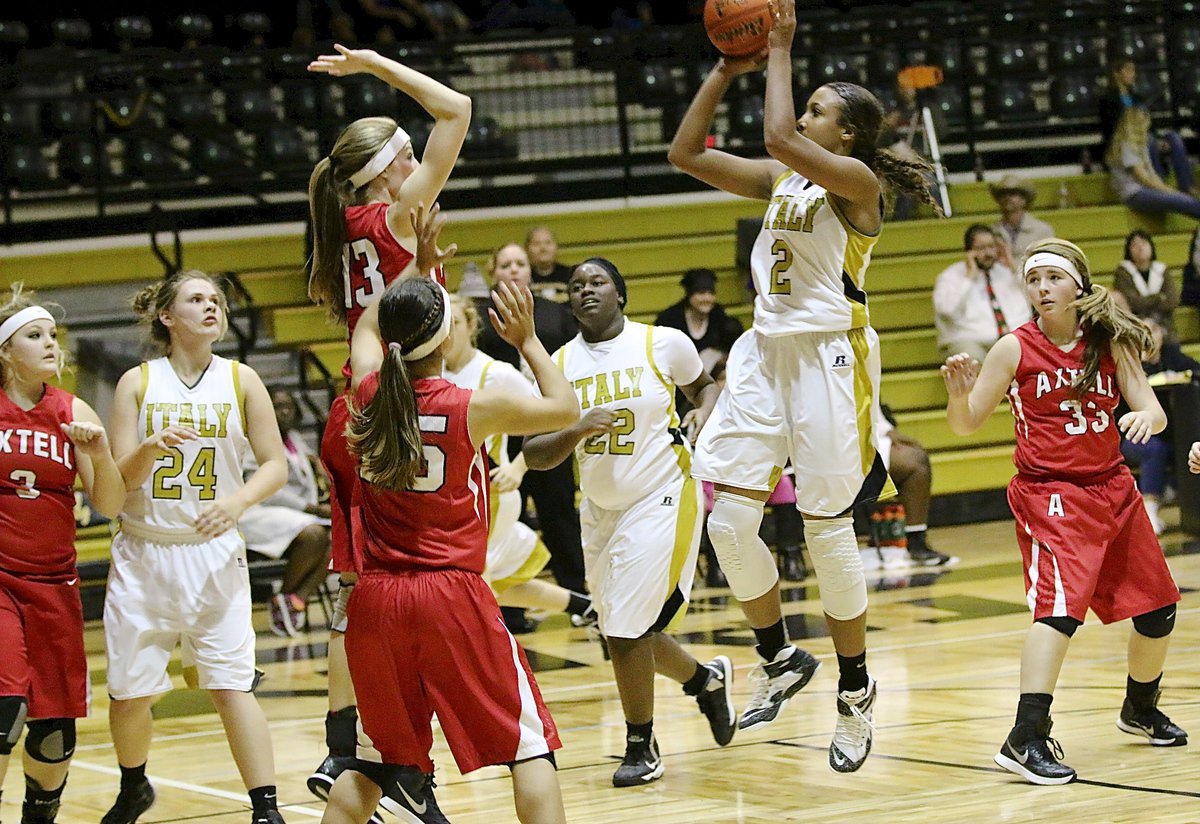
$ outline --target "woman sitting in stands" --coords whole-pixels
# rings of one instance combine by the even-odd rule
[[[1182,175],[1177,175],[1178,190],[1166,184],[1155,170],[1148,149],[1151,120],[1149,112],[1141,108],[1131,107],[1124,110],[1106,152],[1105,160],[1110,170],[1110,183],[1120,200],[1132,209],[1151,213],[1178,212],[1200,219],[1200,200],[1190,191],[1191,181]]]

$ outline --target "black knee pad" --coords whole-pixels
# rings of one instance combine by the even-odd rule
[[[6,756],[10,754],[19,739],[27,717],[27,702],[24,696],[0,696],[0,756]]]
[[[1171,634],[1175,624],[1177,605],[1172,604],[1133,618],[1132,621],[1135,629],[1140,635],[1151,638],[1162,638]]]
[[[1056,617],[1037,618],[1036,623],[1041,623],[1046,625],[1065,635],[1069,638],[1073,636],[1077,630],[1083,623],[1069,616],[1058,616]]]
[[[72,718],[35,719],[28,722],[29,730],[25,740],[25,751],[35,760],[43,763],[54,764],[65,762],[73,756],[76,743],[76,721]]]

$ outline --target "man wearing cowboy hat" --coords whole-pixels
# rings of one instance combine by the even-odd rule
[[[1032,184],[1013,174],[1007,174],[998,183],[994,182],[989,186],[992,196],[1001,208],[1001,219],[992,227],[997,237],[1006,244],[1013,261],[1018,264],[1026,249],[1035,242],[1056,236],[1049,224],[1030,215],[1026,211],[1036,198],[1036,190]]]

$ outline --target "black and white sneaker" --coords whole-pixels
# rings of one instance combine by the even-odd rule
[[[1127,733],[1144,737],[1154,746],[1165,747],[1186,745],[1188,740],[1186,731],[1176,725],[1157,707],[1160,691],[1155,694],[1153,702],[1149,708],[1136,708],[1129,698],[1125,699],[1121,712],[1116,724],[1119,729]]]
[[[833,771],[843,773],[854,772],[860,768],[871,751],[873,739],[873,707],[878,692],[875,678],[868,676],[868,686],[861,690],[839,692],[837,699],[838,718],[830,748],[828,762]]]
[[[612,781],[615,787],[630,787],[644,785],[661,778],[665,771],[655,737],[652,733],[648,741],[639,736],[627,736],[626,752],[621,764],[614,773]]]
[[[122,788],[113,805],[101,820],[101,824],[134,824],[140,816],[151,808],[155,802],[156,796],[155,790],[148,780],[143,779],[139,784],[128,790]]]
[[[718,745],[723,747],[730,743],[737,728],[737,721],[732,700],[731,691],[733,680],[733,669],[730,659],[725,656],[718,656],[704,665],[713,673],[704,689],[695,697],[700,709],[707,719],[714,739]]]
[[[355,760],[353,757],[328,755],[321,764],[307,780],[307,787],[316,797],[323,801],[327,801],[330,791],[338,776],[348,767],[352,766]],[[373,812],[370,820],[371,824],[383,824],[383,819],[378,812]]]
[[[1049,736],[1052,723],[1048,717],[1044,723],[1036,727],[1015,727],[1006,739],[1000,750],[994,758],[995,763],[1031,783],[1042,785],[1059,785],[1073,782],[1078,777],[1074,769],[1062,763],[1063,751],[1058,742]],[[1014,737],[1024,742],[1019,745],[1012,744]]]
[[[432,775],[423,773],[414,767],[403,767],[392,782],[385,788],[380,802],[380,806],[406,824],[449,824],[448,820],[443,814],[437,804],[433,791],[435,785]]]
[[[268,810],[261,814],[254,814],[251,820],[251,824],[286,824],[285,820],[280,812],[277,810]]]
[[[789,644],[770,662],[758,665],[748,676],[755,687],[751,700],[743,711],[738,724],[739,729],[747,730],[770,723],[776,719],[789,699],[810,681],[820,666],[820,662],[809,653]]]
[[[958,556],[951,556],[928,547],[921,549],[911,549],[907,550],[911,565],[921,567],[949,567],[957,565],[959,561]]]

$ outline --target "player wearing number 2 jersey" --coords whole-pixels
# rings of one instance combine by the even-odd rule
[[[411,97],[435,119],[419,162],[408,134],[389,117],[372,117],[356,120],[342,131],[328,156],[317,163],[310,180],[309,196],[313,230],[313,251],[309,290],[311,298],[327,307],[331,319],[346,326],[349,340],[365,310],[376,302],[388,284],[413,272],[418,238],[409,212],[434,203],[455,165],[470,122],[471,100],[422,73],[368,50],[351,50],[337,45],[337,54],[319,56],[308,69],[337,77],[366,73]],[[355,469],[347,451],[344,432],[348,419],[345,395],[333,401],[321,445],[321,457],[331,481],[332,567],[341,572],[345,593],[339,596],[330,644],[329,711],[326,722],[329,757],[308,780],[311,791],[323,798],[337,775],[337,758],[353,756],[356,725],[355,700],[345,662],[342,634],[345,628],[345,604],[353,578],[347,523]],[[395,804],[423,822],[441,821],[440,812],[411,810],[406,799],[418,789],[411,788],[405,793],[388,793],[383,805]],[[349,362],[344,369],[349,391]]]
[[[1030,246],[1022,269],[1028,297],[1039,317],[999,339],[981,366],[964,353],[950,357],[942,369],[949,395],[948,418],[952,430],[963,435],[979,429],[1007,393],[1015,422],[1017,474],[1007,490],[1025,569],[1026,596],[1034,621],[1025,643],[1016,722],[995,758],[999,765],[1035,784],[1064,784],[1076,779],[1075,771],[1061,762],[1062,752],[1049,736],[1052,695],[1070,639],[1091,608],[1104,623],[1132,618],[1126,696],[1117,724],[1122,731],[1145,737],[1155,746],[1185,745],[1188,736],[1157,708],[1161,677],[1179,595],[1140,496],[1119,449],[1121,432],[1133,443],[1143,443],[1166,426],[1166,418],[1141,368],[1140,354],[1151,345],[1149,329],[1114,303],[1104,287],[1091,283],[1086,256],[1075,244],[1052,238]],[[1114,414],[1121,394],[1132,410],[1117,420]]]
[[[512,768],[517,817],[524,823],[559,824],[565,820],[552,754],[560,742],[522,651],[505,627],[496,600],[482,577],[487,553],[489,505],[485,441],[495,433],[528,434],[568,425],[579,416],[574,394],[534,334],[531,293],[500,286],[492,323],[528,362],[543,395],[459,388],[440,377],[453,315],[447,292],[428,278],[412,278],[391,285],[378,304],[378,325],[387,348],[378,371],[367,375],[358,389],[347,436],[360,465],[352,510],[354,562],[362,574],[348,605],[346,649],[362,716],[357,760],[340,774],[331,791],[324,821],[328,824],[363,824],[384,790],[394,783],[398,765],[414,764],[431,771],[432,719],[435,712],[462,773],[501,763]]]
[[[121,773],[121,791],[102,824],[131,824],[154,803],[154,791],[144,775],[151,734],[151,705],[173,686],[167,668],[175,645],[182,642],[185,658],[196,665],[199,686],[208,691],[221,718],[253,807],[252,824],[277,824],[284,821],[277,810],[273,758],[266,720],[251,690],[255,682],[254,635],[245,547],[236,526],[245,509],[275,493],[287,479],[287,464],[270,397],[256,373],[247,366],[214,355],[211,349],[227,328],[225,296],[211,278],[202,272],[185,271],[144,289],[134,300],[134,310],[150,323],[152,339],[163,346],[166,355],[130,370],[119,380],[113,403],[112,448],[128,491],[113,549],[104,614],[111,730]],[[243,484],[242,460],[248,447],[260,466]]]
[[[3,783],[10,756],[27,724],[24,750],[25,796],[21,822],[40,824],[55,821],[75,745],[77,718],[89,715],[91,691],[83,634],[83,618],[75,549],[74,487],[77,476],[90,498],[91,506],[106,517],[114,517],[124,497],[124,483],[110,452],[105,431],[91,406],[49,383],[62,369],[55,318],[17,284],[0,310],[0,530],[0,656],[0,787]]]

